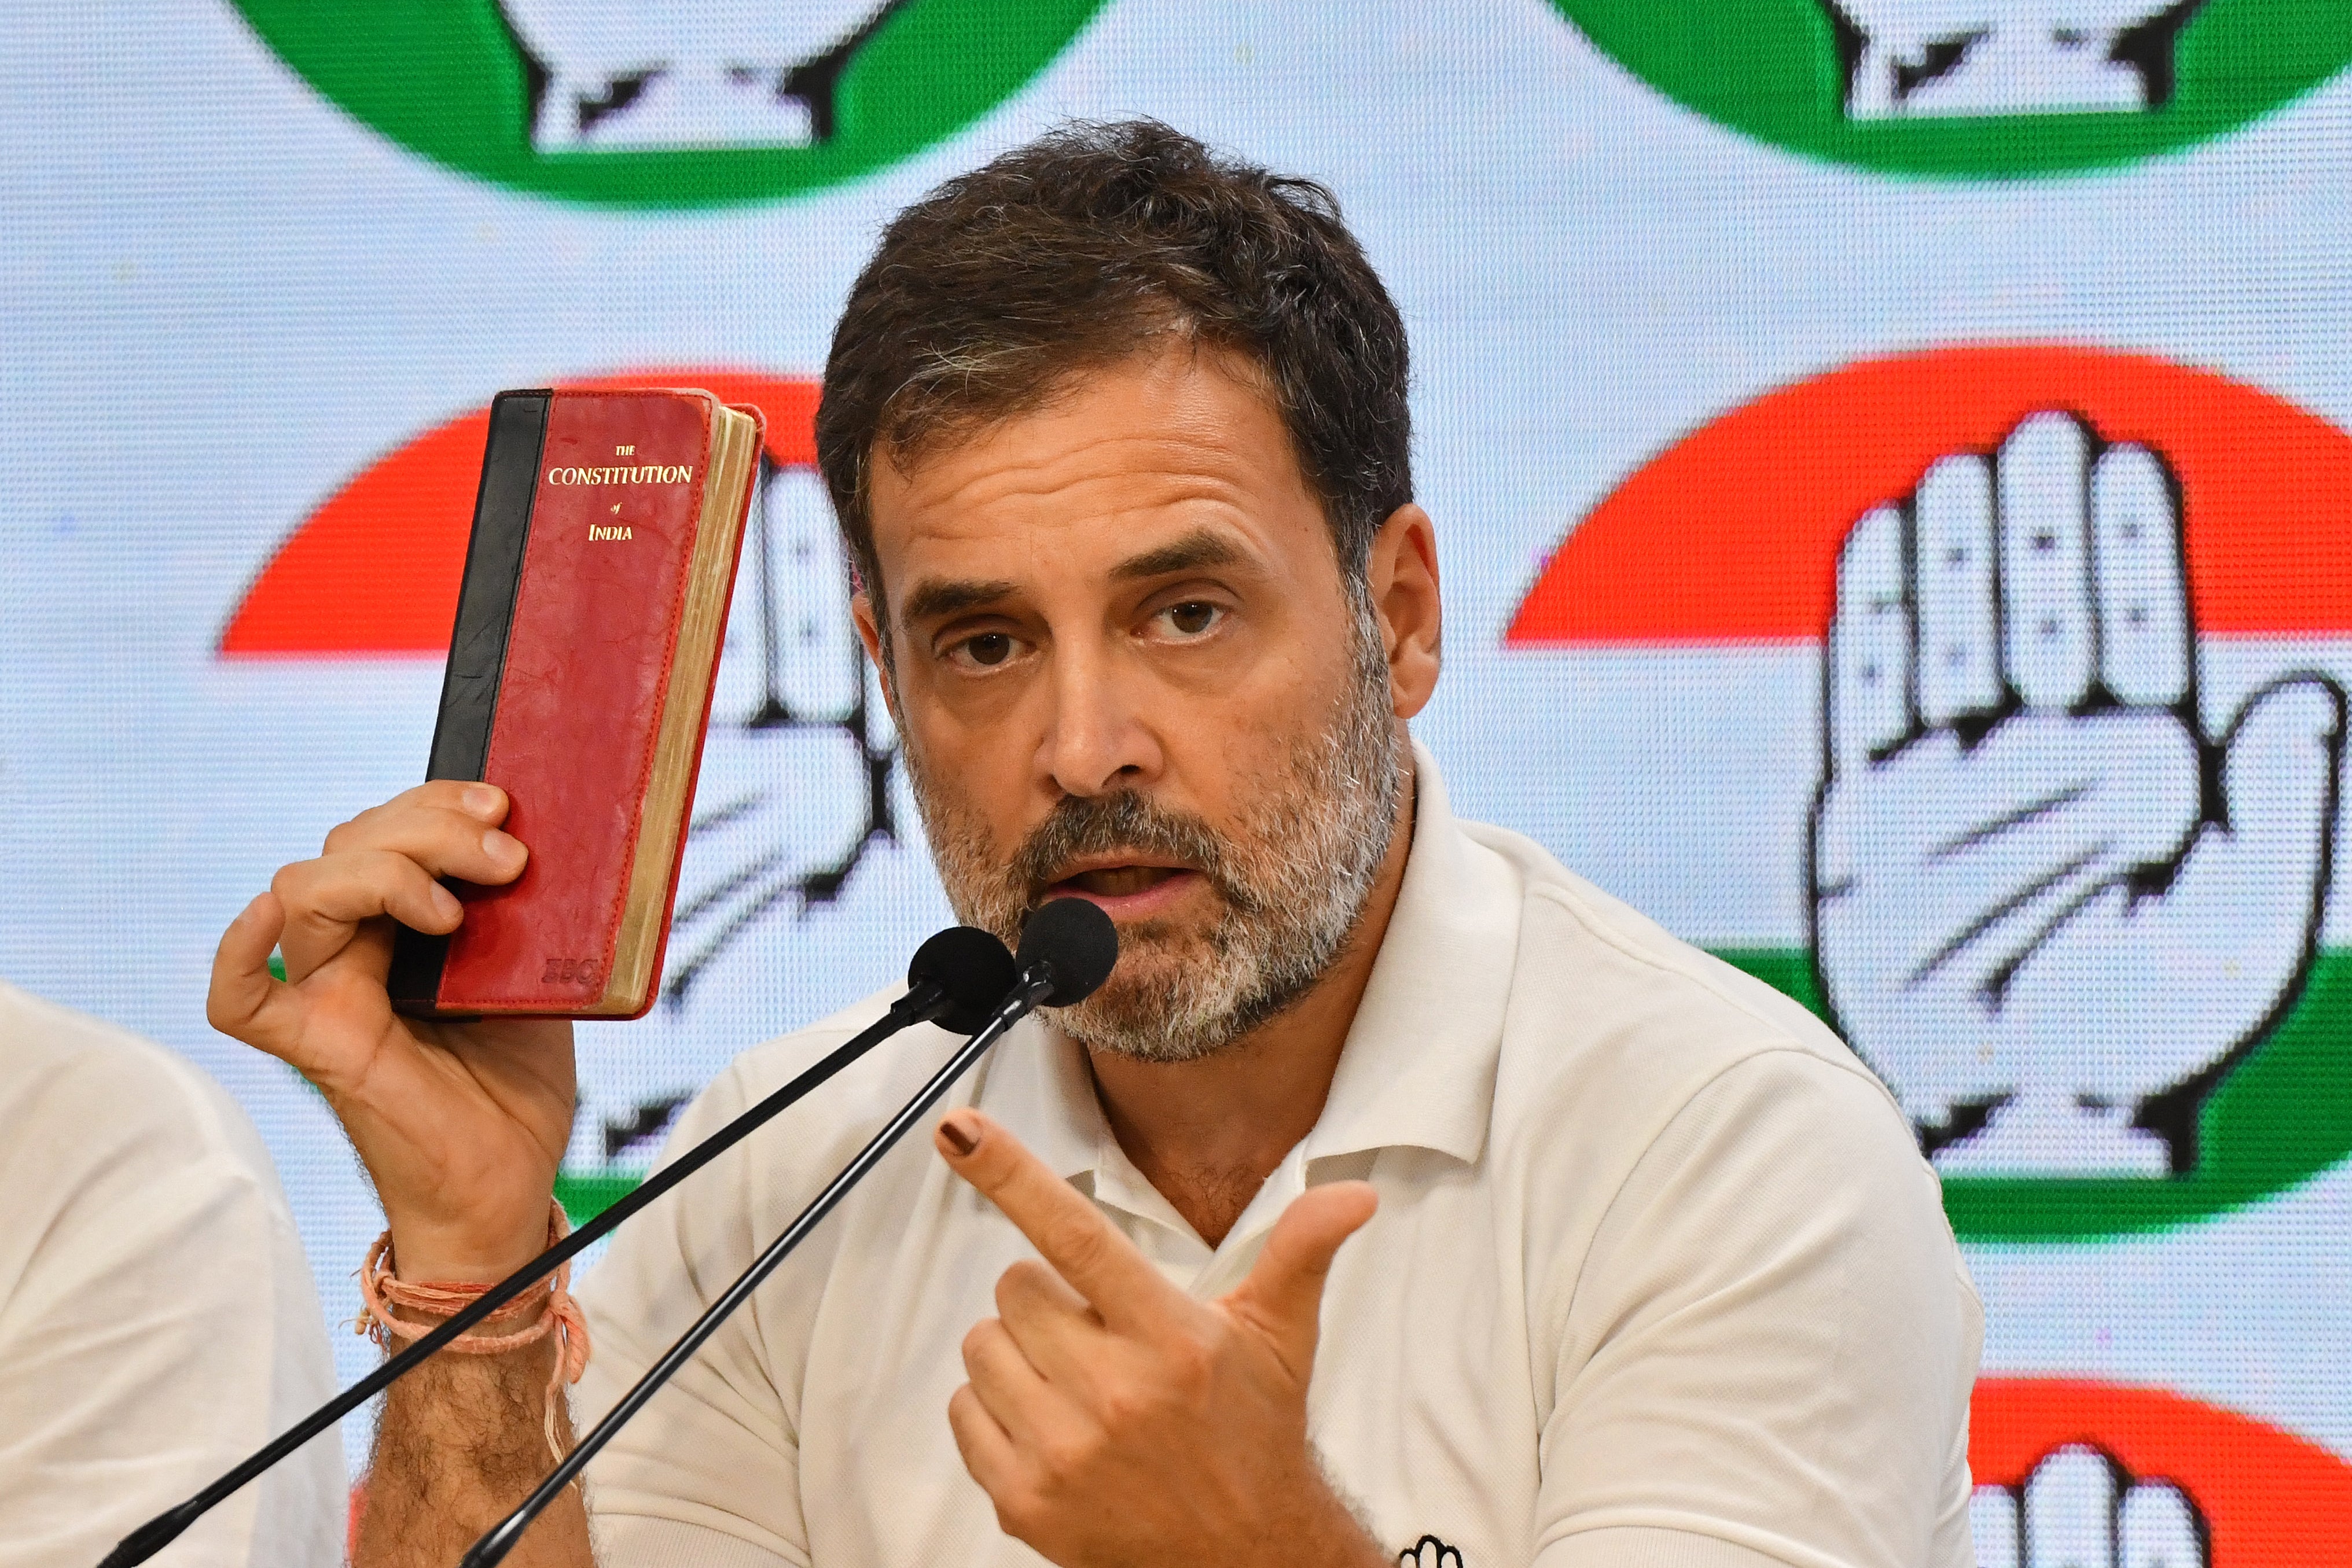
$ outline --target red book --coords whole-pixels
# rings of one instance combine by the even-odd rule
[[[530,860],[518,882],[498,889],[450,883],[467,907],[463,925],[446,938],[398,930],[389,988],[401,1011],[427,1016],[639,1017],[655,1000],[700,750],[762,434],[758,410],[730,408],[700,390],[506,392],[496,399],[427,777],[491,781],[510,797],[506,829],[530,847]]]

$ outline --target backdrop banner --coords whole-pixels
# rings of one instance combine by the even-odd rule
[[[919,938],[947,920],[887,716],[847,618],[845,562],[812,461],[815,382],[845,290],[888,215],[938,182],[1066,119],[1149,114],[1334,190],[1403,308],[1412,338],[1419,493],[1439,524],[1450,667],[1420,731],[1464,811],[1531,832],[1582,873],[1827,1016],[1897,1095],[1936,1166],[1990,1316],[1971,1445],[1986,1568],[2255,1568],[2352,1558],[2352,900],[2340,883],[2352,643],[2352,9],[2332,0],[1482,0],[1481,4],[1209,0],[210,0],[100,8],[30,0],[0,38],[0,177],[12,237],[0,250],[0,975],[167,1041],[219,1076],[254,1113],[280,1166],[333,1320],[359,1310],[352,1273],[382,1216],[324,1104],[288,1070],[209,1031],[201,1007],[212,945],[234,911],[337,821],[422,778],[490,397],[506,386],[695,384],[765,409],[770,425],[658,1008],[643,1022],[582,1029],[582,1103],[560,1196],[581,1217],[630,1189],[688,1098],[735,1051],[890,983]],[[339,1333],[347,1379],[376,1352]]]

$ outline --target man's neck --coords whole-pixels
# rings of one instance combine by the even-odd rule
[[[1411,847],[1416,789],[1409,773],[1388,849],[1366,904],[1340,956],[1309,991],[1282,1014],[1207,1058],[1190,1062],[1158,1065],[1100,1051],[1088,1051],[1097,1094],[1108,1124],[1129,1159],[1211,1247],[1221,1243],[1265,1180],[1318,1119],[1393,911]]]

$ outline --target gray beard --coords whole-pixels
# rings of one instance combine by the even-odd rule
[[[1358,925],[1391,840],[1404,786],[1404,739],[1394,718],[1386,662],[1369,606],[1357,607],[1351,680],[1327,727],[1298,741],[1273,776],[1256,782],[1254,804],[1230,836],[1131,791],[1087,799],[1066,797],[1009,858],[996,851],[980,817],[942,788],[908,747],[908,775],[949,899],[960,918],[1014,944],[1051,872],[1077,855],[1118,851],[1177,859],[1201,868],[1224,906],[1206,931],[1194,936],[1162,922],[1142,922],[1122,931],[1122,957],[1110,980],[1083,1003],[1052,1011],[1058,1027],[1084,1045],[1139,1061],[1163,1064],[1195,1061],[1217,1052],[1302,998],[1333,966]]]

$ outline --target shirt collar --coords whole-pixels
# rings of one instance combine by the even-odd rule
[[[1505,859],[1467,836],[1451,810],[1434,759],[1416,742],[1414,836],[1397,902],[1346,1042],[1324,1110],[1306,1142],[1305,1156],[1312,1161],[1391,1146],[1422,1147],[1474,1164],[1484,1148],[1518,938],[1520,902],[1516,874]]]
[[[1468,837],[1452,814],[1435,762],[1416,741],[1413,837],[1400,892],[1321,1114],[1301,1151],[1307,1163],[1398,1145],[1426,1148],[1470,1164],[1480,1156],[1491,1113],[1495,1080],[1518,936],[1519,898],[1508,862]],[[975,1102],[1013,1129],[1045,1163],[1066,1179],[1097,1172],[1113,1142],[1081,1050],[1034,1017],[1010,1032],[985,1067]]]

